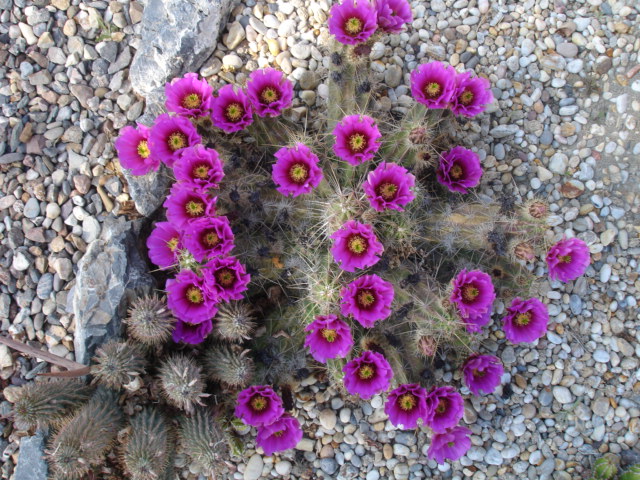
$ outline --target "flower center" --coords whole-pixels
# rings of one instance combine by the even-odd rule
[[[363,289],[357,292],[356,298],[357,304],[362,308],[368,308],[372,306],[376,301],[376,297],[373,291],[368,289]]]
[[[187,146],[187,138],[185,134],[180,131],[176,131],[169,135],[168,140],[168,146],[170,150],[174,152]]]
[[[225,109],[225,116],[228,121],[232,122],[236,122],[240,120],[244,113],[244,108],[240,103],[236,102],[231,102]]]
[[[327,342],[332,343],[337,339],[337,334],[336,330],[332,329],[322,329],[321,331],[321,335]]]
[[[357,374],[360,379],[365,380],[371,379],[374,375],[375,374],[375,370],[373,366],[369,365],[362,365],[358,370]]]
[[[435,409],[436,413],[441,414],[445,412],[447,408],[447,403],[446,399],[440,399]]]
[[[486,371],[474,368],[472,371],[473,376],[476,378],[481,378],[485,376],[486,375]]]
[[[215,276],[217,281],[221,286],[226,287],[232,286],[236,279],[235,273],[231,269],[227,268],[222,268],[216,272]]]
[[[137,147],[137,152],[140,157],[144,159],[148,158],[150,154],[150,150],[148,146],[147,140],[143,140],[141,141],[140,141]]]
[[[474,96],[473,92],[467,89],[465,89],[462,93],[459,98],[460,103],[464,104],[462,105],[467,105],[471,104],[474,98]]]
[[[467,284],[462,287],[462,297],[465,302],[470,302],[476,299],[480,293],[478,289],[472,284]]]
[[[361,133],[354,133],[348,137],[348,141],[349,147],[352,153],[358,153],[364,150],[367,145],[366,137]]]
[[[348,35],[355,36],[363,31],[363,21],[356,17],[352,17],[346,20],[344,25],[344,29]]]
[[[461,178],[463,175],[463,169],[459,164],[455,164],[451,167],[450,171],[450,175],[453,179],[457,180]]]
[[[196,93],[192,93],[185,96],[182,100],[182,107],[189,109],[194,109],[199,108],[202,104],[202,100],[199,94]]]
[[[220,243],[220,239],[216,232],[213,230],[205,230],[203,233],[201,238],[203,243],[207,246],[207,247],[212,248],[216,246]]]
[[[284,430],[279,430],[281,431],[277,431],[273,433],[273,437],[274,436],[278,438],[280,437],[284,434]]]
[[[192,174],[194,178],[201,179],[206,179],[208,176],[210,170],[210,166],[204,163],[200,163],[200,164],[195,165],[192,170]]]
[[[455,442],[451,441],[452,442],[448,442],[447,445],[449,448],[453,448],[455,446]]]
[[[515,318],[515,323],[519,326],[526,326],[531,322],[532,318],[532,316],[530,312],[519,313]]]
[[[428,82],[424,87],[423,91],[425,95],[426,96],[430,99],[434,99],[440,96],[442,89],[441,85],[437,82]]]
[[[306,164],[300,163],[294,163],[289,169],[288,174],[291,181],[298,184],[302,184],[308,180],[309,176],[309,170]]]
[[[193,199],[188,201],[185,205],[185,210],[187,215],[191,217],[195,217],[202,216],[205,210],[205,206],[203,202],[199,200]]]
[[[570,263],[572,259],[571,255],[563,255],[558,257],[559,261],[566,264]]]
[[[185,295],[187,300],[192,304],[197,305],[202,304],[204,300],[204,297],[200,288],[194,285],[193,285],[186,289]]]
[[[264,397],[260,395],[256,395],[251,399],[250,404],[251,408],[255,411],[259,411],[258,412],[262,411],[266,408],[268,404],[268,400]]]
[[[379,185],[376,189],[376,193],[384,199],[387,200],[393,200],[397,193],[398,189],[398,185],[388,182],[384,182]]]
[[[260,92],[259,96],[262,102],[269,104],[275,102],[280,99],[280,95],[278,89],[271,86],[266,87]]]
[[[171,252],[175,252],[176,248],[177,249],[179,243],[179,239],[178,237],[174,237],[172,238],[165,243],[167,243],[167,247],[169,248]]]
[[[399,397],[397,403],[400,408],[405,411],[410,411],[414,409],[417,403],[414,395],[408,393]]]
[[[365,238],[358,234],[353,234],[349,239],[347,243],[347,247],[350,252],[354,254],[359,255],[365,253],[368,247],[368,242]]]

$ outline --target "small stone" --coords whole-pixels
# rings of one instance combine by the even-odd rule
[[[601,349],[597,349],[599,350],[594,351],[592,356],[595,361],[601,363],[605,363],[609,362],[610,358],[610,354],[606,351]]]
[[[489,134],[495,138],[503,138],[508,136],[513,135],[520,131],[519,127],[516,125],[499,125],[490,130]]]
[[[299,450],[307,452],[311,452],[314,450],[315,442],[312,440],[308,438],[302,438],[295,448]]]
[[[486,453],[484,457],[484,460],[487,464],[492,465],[500,465],[504,462],[502,456],[498,450],[494,448],[490,448]]]
[[[539,180],[543,182],[549,180],[553,177],[553,173],[551,172],[547,169],[541,166],[537,166],[537,175]]]
[[[238,22],[234,22],[228,26],[229,30],[228,34],[224,38],[224,43],[226,47],[230,50],[234,50],[246,37],[245,31],[242,25]]]
[[[574,398],[570,391],[567,387],[561,386],[553,386],[553,396],[559,403],[563,404],[567,404],[573,402]]]
[[[261,455],[255,454],[251,456],[248,462],[244,473],[243,480],[257,480],[262,477],[262,472],[264,465],[264,463]]]
[[[395,456],[405,456],[403,457],[409,456],[410,452],[409,446],[408,448],[407,446],[397,443],[393,445],[393,452]]]
[[[323,472],[329,475],[333,475],[336,471],[338,469],[338,465],[335,459],[333,458],[324,458],[320,460],[320,467]]]
[[[610,404],[609,400],[605,397],[599,397],[591,403],[591,407],[594,414],[601,417],[605,417],[609,410]]]
[[[596,73],[603,75],[609,71],[613,67],[613,63],[612,59],[607,56],[601,56],[596,59],[595,64],[595,69]]]
[[[564,197],[572,199],[579,197],[585,191],[585,187],[583,183],[578,180],[570,180],[561,186],[560,191]]]
[[[549,165],[549,169],[553,172],[562,175],[566,172],[566,169],[568,165],[568,158],[565,154],[558,152],[553,155],[550,160]]]
[[[564,42],[557,46],[557,52],[563,56],[567,58],[572,58],[576,56],[578,52],[578,47],[572,43]]]
[[[28,218],[32,219],[37,217],[40,213],[40,205],[38,199],[31,197],[26,203],[24,207],[23,214]]]
[[[325,409],[320,412],[318,416],[320,423],[325,430],[331,430],[335,428],[337,422],[337,418],[335,412],[330,409]]]
[[[52,268],[53,268],[62,280],[69,280],[73,273],[73,267],[72,263],[69,259],[65,258],[55,258],[51,263]]]
[[[30,267],[31,263],[29,259],[21,252],[17,252],[13,257],[12,266],[15,270],[20,271],[25,271]]]
[[[227,54],[222,59],[223,68],[228,71],[234,71],[241,68],[244,63],[240,57],[234,54]]]
[[[607,246],[611,244],[615,238],[616,234],[617,236],[617,231],[613,229],[607,229],[601,234],[600,239],[601,242],[603,246]]]
[[[287,475],[291,472],[292,466],[293,465],[289,462],[280,460],[282,461],[278,461],[275,465],[275,469],[278,474],[282,476],[286,476]]]

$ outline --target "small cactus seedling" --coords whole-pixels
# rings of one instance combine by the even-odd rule
[[[616,477],[620,460],[616,455],[611,454],[607,454],[600,458],[595,461],[592,473],[593,479],[598,480],[610,480]]]
[[[193,411],[194,405],[202,405],[202,399],[210,395],[202,393],[205,387],[202,374],[200,367],[190,358],[180,354],[176,354],[167,358],[161,365],[159,375],[163,392],[168,403],[189,413]]]
[[[138,297],[134,302],[128,311],[128,316],[124,321],[128,328],[129,335],[135,340],[147,346],[158,346],[164,343],[170,339],[175,320],[171,312],[167,307],[165,299],[161,298],[155,295]]]
[[[225,303],[220,306],[216,319],[215,333],[218,338],[225,341],[239,343],[249,339],[251,334],[255,328],[254,318],[251,308],[247,303],[235,301],[229,303]]]
[[[145,370],[146,361],[142,353],[139,348],[126,342],[110,341],[97,350],[97,354],[93,359],[94,364],[91,368],[91,373],[94,377],[94,382],[102,384],[108,387],[118,389],[129,383],[140,375],[144,374]]]
[[[49,426],[59,421],[72,410],[78,408],[88,400],[93,389],[77,379],[60,379],[33,383],[25,385],[21,388],[13,410],[16,426],[25,429],[36,426]]]
[[[190,417],[180,417],[179,436],[181,450],[189,456],[194,464],[201,468],[202,472],[213,473],[225,457],[227,457],[227,444],[224,433],[207,408],[198,407]]]
[[[619,480],[640,480],[640,464],[637,464],[630,467],[621,475],[620,474]]]
[[[113,443],[122,424],[123,414],[117,402],[117,393],[100,387],[85,406],[63,426],[53,438],[49,447],[49,459],[55,473],[58,477],[68,480],[79,480],[90,471],[91,467],[98,465],[104,461],[104,455]]]
[[[242,388],[247,386],[251,382],[254,372],[254,361],[248,356],[249,350],[245,350],[236,345],[216,345],[208,348],[203,359],[203,371],[208,378],[231,388]]]
[[[158,411],[152,408],[146,408],[141,412],[135,415],[130,421],[131,433],[125,440],[122,452],[122,460],[125,468],[131,480],[160,480],[165,478],[165,474],[170,467],[169,463],[173,447],[170,431],[164,418]]]

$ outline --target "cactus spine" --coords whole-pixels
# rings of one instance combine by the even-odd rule
[[[217,345],[207,349],[203,361],[203,367],[205,373],[208,378],[232,388],[242,388],[246,386],[250,383],[254,373],[254,361],[248,356],[249,350],[244,350],[240,347],[236,345],[229,346],[225,345]]]

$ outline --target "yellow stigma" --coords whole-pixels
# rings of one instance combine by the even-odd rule
[[[417,404],[415,395],[408,393],[398,398],[398,405],[402,410],[407,411],[413,410]]]
[[[564,256],[559,256],[558,258],[561,263],[570,263],[572,259],[571,255],[562,255]]]
[[[186,289],[185,295],[188,301],[193,304],[197,305],[203,303],[204,299],[202,292],[200,288],[196,286],[192,286]]]
[[[228,268],[222,268],[216,272],[215,276],[218,283],[224,287],[228,287],[232,285],[236,279],[234,272]]]
[[[206,245],[207,246],[211,248],[216,246],[220,243],[220,239],[216,232],[211,230],[205,232],[203,236],[203,240]]]
[[[358,305],[365,308],[369,307],[374,304],[376,298],[373,292],[367,289],[364,289],[359,291],[356,297]]]
[[[517,325],[520,326],[526,326],[531,322],[532,318],[532,316],[530,312],[525,312],[517,315],[514,320]]]
[[[308,167],[304,164],[300,163],[294,163],[290,168],[288,172],[290,180],[298,184],[302,184],[308,179],[309,175],[309,171]]]
[[[384,199],[386,200],[390,200],[394,199],[396,195],[398,190],[398,186],[390,182],[386,182],[379,185],[376,190],[376,193]]]
[[[365,149],[367,145],[366,139],[364,135],[360,133],[356,133],[351,135],[348,139],[349,149],[350,147],[351,152],[357,153]]]
[[[460,102],[464,105],[470,105],[474,98],[474,95],[472,91],[468,90],[464,90],[460,96],[459,98]]]
[[[150,150],[148,146],[148,144],[146,140],[141,140],[143,141],[140,141],[137,147],[137,152],[140,157],[144,159],[148,158],[150,154]]]
[[[165,242],[167,243],[167,247],[169,248],[171,252],[173,252],[177,249],[179,242],[179,238],[177,237],[173,237],[175,238],[171,238],[169,241]]]
[[[273,433],[273,436],[278,437],[278,438],[282,436],[284,434],[284,430],[279,430],[281,431],[277,431]]]
[[[202,163],[197,165],[193,167],[192,172],[193,177],[197,178],[198,179],[206,179],[208,176],[210,169],[210,167],[206,164]]]
[[[232,122],[236,122],[240,120],[244,113],[244,108],[240,103],[234,102],[228,105],[225,110],[225,116],[228,121]]]
[[[361,366],[358,370],[357,374],[360,379],[365,380],[369,379],[373,377],[375,373],[375,370],[373,366],[367,365]]]
[[[455,164],[451,167],[450,172],[450,176],[454,179],[458,180],[457,179],[461,178],[463,174],[463,170],[461,166],[459,164]]]
[[[348,35],[355,36],[363,31],[363,24],[362,20],[356,17],[350,17],[344,24],[344,29]]]
[[[261,91],[259,96],[262,101],[267,104],[273,103],[278,100],[280,96],[278,90],[272,87],[266,87]]]
[[[198,200],[191,200],[186,203],[185,208],[186,214],[191,217],[196,217],[204,215],[205,207],[204,203]]]
[[[453,448],[455,446],[455,442],[451,441],[452,442],[448,442],[447,445],[449,448]]]
[[[332,329],[322,329],[320,333],[321,333],[321,335],[327,342],[332,343],[337,339],[337,334],[336,330]]]
[[[479,290],[474,286],[469,284],[462,286],[462,294],[463,300],[469,302],[475,300],[479,294]]]
[[[185,134],[179,131],[177,131],[168,136],[168,146],[170,150],[175,151],[187,147],[187,138]]]
[[[256,395],[251,399],[250,404],[251,408],[255,411],[260,411],[264,410],[267,406],[268,405],[268,401],[266,398],[259,395]]]
[[[354,234],[349,239],[347,243],[347,247],[350,252],[356,254],[362,254],[367,251],[368,244],[367,240],[358,234]]]
[[[444,399],[440,399],[436,408],[437,409],[435,409],[438,414],[441,414],[445,412],[447,407],[447,401]]]
[[[483,370],[473,369],[472,372],[473,376],[477,378],[481,378],[485,376],[486,374],[487,373]]]
[[[430,82],[425,85],[424,90],[425,95],[429,98],[432,99],[436,98],[441,94],[442,88],[440,84],[436,82]]]
[[[202,100],[200,96],[196,93],[192,93],[185,96],[182,100],[182,107],[189,109],[194,109],[199,108],[202,104]]]

